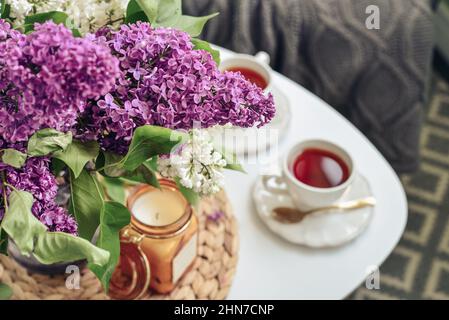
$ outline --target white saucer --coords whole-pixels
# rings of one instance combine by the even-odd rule
[[[272,216],[272,210],[277,207],[292,207],[294,206],[291,198],[281,177],[274,176],[270,177],[259,176],[255,184],[253,191],[253,199],[259,216],[269,229],[283,238],[290,242],[315,248],[332,247],[342,245],[352,240],[361,234],[370,222],[374,209],[373,207],[367,207],[344,212],[335,210],[330,212],[313,214],[305,218],[300,223],[292,224],[284,224],[275,220]],[[367,180],[361,175],[357,173],[353,183],[339,201],[347,201],[372,196],[372,192]]]
[[[261,128],[236,128],[238,127],[225,128],[215,127],[209,130],[210,133],[216,145],[224,146],[225,149],[229,151],[233,151],[236,155],[253,154],[266,151],[272,145],[276,145],[283,137],[287,133],[289,124],[291,117],[290,104],[288,98],[281,90],[276,87],[272,87],[271,92],[274,98],[276,109],[276,114],[272,121]]]

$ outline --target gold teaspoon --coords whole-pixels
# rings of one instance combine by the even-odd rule
[[[332,210],[348,211],[365,207],[370,206],[376,206],[376,201],[374,197],[367,197],[361,199],[353,200],[332,205],[305,211],[296,208],[286,207],[278,207],[273,210],[273,217],[277,220],[283,223],[298,223],[304,219],[308,215],[316,213],[320,213]]]

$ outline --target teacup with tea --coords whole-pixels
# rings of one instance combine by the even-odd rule
[[[322,140],[308,140],[299,143],[292,147],[283,161],[283,176],[288,190],[295,204],[298,208],[307,210],[329,205],[338,201],[349,187],[354,179],[355,172],[352,157],[342,148],[330,142]]]
[[[368,180],[357,171],[352,157],[346,150],[330,141],[315,139],[300,142],[290,147],[282,160],[282,175],[277,174],[260,176],[255,182],[253,193],[254,204],[258,215],[270,230],[292,243],[318,248],[342,245],[354,239],[362,233],[370,222],[374,211],[375,199]]]
[[[258,52],[255,56],[244,54],[237,54],[221,62],[219,69],[223,71],[240,72],[244,78],[253,83],[259,87],[266,92],[270,92],[271,88],[271,70],[269,66],[270,59],[269,55],[265,52]]]
[[[227,150],[232,150],[237,154],[253,154],[259,152],[265,152],[269,147],[277,144],[285,135],[291,119],[290,102],[288,98],[279,86],[276,85],[275,76],[273,71],[270,67],[270,57],[268,53],[261,51],[254,56],[245,54],[235,54],[222,60],[219,67],[220,71],[238,72],[245,78],[263,90],[264,94],[272,94],[276,107],[276,114],[269,124],[265,125],[264,130],[256,130],[253,128],[228,128],[225,130],[218,129],[212,133],[214,139],[225,146]]]

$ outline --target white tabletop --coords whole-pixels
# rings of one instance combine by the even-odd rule
[[[367,178],[378,203],[371,223],[362,235],[352,242],[338,248],[328,249],[311,249],[290,244],[269,231],[256,214],[252,200],[251,190],[261,166],[255,163],[253,156],[241,161],[248,173],[226,172],[226,189],[239,224],[240,240],[240,253],[236,275],[228,299],[343,299],[365,281],[368,269],[382,264],[397,244],[404,230],[407,219],[407,203],[405,194],[399,179],[385,159],[360,131],[322,100],[294,82],[279,74],[274,73],[274,84],[288,96],[292,110],[292,121],[285,139],[281,140],[277,151],[272,151],[271,158],[281,157],[290,146],[301,140],[311,138],[319,138],[333,141],[347,150],[354,159],[356,168]],[[228,57],[230,52],[223,50],[222,59]]]

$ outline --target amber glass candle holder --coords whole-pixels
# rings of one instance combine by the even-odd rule
[[[131,214],[131,223],[121,231],[121,252],[119,264],[113,274],[110,287],[110,294],[113,298],[122,299],[133,299],[144,295],[149,288],[159,293],[164,294],[168,293],[174,289],[177,282],[190,268],[197,254],[198,230],[198,222],[193,209],[182,195],[173,181],[160,178],[161,189],[146,185],[140,186],[133,190],[128,198],[127,204]]]

